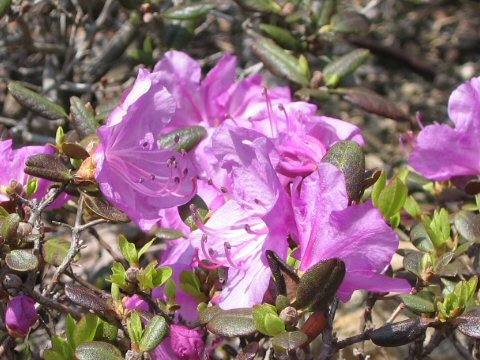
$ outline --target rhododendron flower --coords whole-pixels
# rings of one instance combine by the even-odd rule
[[[454,123],[455,127],[444,124],[429,125],[422,129],[418,136],[409,160],[411,166],[426,177],[435,180],[447,180],[455,176],[480,174],[480,77],[476,77],[459,86],[450,96],[448,107],[449,116]]]
[[[5,323],[11,335],[18,337],[25,337],[32,326],[36,323],[39,318],[39,316],[35,307],[35,301],[29,297],[22,294],[11,299],[6,311],[5,318]]]
[[[195,193],[196,172],[189,155],[159,147],[158,140],[161,132],[168,124],[175,112],[176,106],[174,99],[161,83],[160,74],[141,69],[133,87],[123,100],[121,105],[115,109],[109,117],[107,123],[97,131],[101,139],[101,144],[97,150],[95,156],[97,170],[96,178],[104,195],[116,206],[123,211],[144,230],[149,230],[162,216],[161,210],[186,203]]]
[[[205,347],[205,345],[202,332],[194,329],[191,329],[181,325],[170,325],[170,340],[171,346],[176,355],[181,359],[190,360],[199,360],[202,353]]]
[[[224,266],[228,268],[228,279],[221,293],[214,301],[225,309],[247,307],[261,303],[271,277],[271,273],[264,251],[271,250],[285,258],[288,250],[287,238],[291,225],[291,211],[287,195],[278,178],[270,159],[276,158],[274,145],[264,136],[252,130],[222,126],[213,137],[213,149],[222,167],[227,170],[231,179],[231,186],[226,193],[231,199],[215,211],[205,225],[198,222],[199,229],[191,233],[190,240],[197,249],[201,266],[209,268]]]
[[[343,260],[346,266],[346,275],[337,295],[343,301],[348,301],[354,290],[361,289],[379,292],[409,292],[412,288],[404,279],[393,279],[381,274],[383,270],[388,266],[399,244],[399,237],[386,223],[380,211],[372,205],[371,201],[361,205],[348,206],[348,197],[343,172],[330,163],[320,163],[317,170],[304,179],[297,177],[292,188],[292,198],[295,220],[298,227],[298,237],[300,248],[301,271],[305,271],[320,261],[335,258]]]
[[[124,302],[125,307],[130,310],[140,310],[146,312],[150,311],[150,307],[148,303],[138,295],[133,295]]]
[[[14,181],[22,186],[24,195],[29,181],[35,178],[24,172],[25,164],[30,156],[42,154],[55,154],[55,149],[51,146],[25,146],[18,149],[12,149],[12,140],[0,141],[0,155],[3,160],[4,164],[0,173],[0,186],[5,187],[10,186],[12,181]],[[41,199],[47,194],[48,188],[53,182],[43,179],[38,179],[38,190],[31,196],[36,199]],[[66,199],[65,196],[54,202],[53,207],[58,207],[63,205]],[[8,201],[10,196],[0,191],[0,201]]]

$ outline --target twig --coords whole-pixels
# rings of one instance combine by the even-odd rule
[[[474,360],[474,358],[470,353],[467,348],[462,345],[456,336],[455,332],[451,332],[448,336],[449,341],[451,342],[461,357],[467,360]]]
[[[58,310],[59,312],[71,314],[77,320],[81,318],[82,314],[76,310],[63,304],[42,295],[35,291],[31,290],[24,286],[22,289],[28,295],[36,301],[42,305]]]
[[[15,339],[9,335],[7,335],[2,341],[1,345],[0,346],[0,358],[3,359],[5,354],[15,343]]]
[[[435,329],[435,331],[432,336],[428,344],[426,345],[422,354],[422,358],[428,356],[431,352],[437,348],[440,343],[444,340],[445,336],[442,330],[438,329]]]
[[[402,303],[397,306],[397,307],[393,312],[389,318],[386,322],[387,323],[392,323],[399,314],[405,309],[405,305]]]
[[[319,357],[319,360],[327,360],[332,358],[334,354],[338,351],[337,344],[337,338],[333,332],[333,328],[332,326],[338,305],[339,301],[337,297],[335,297],[330,308],[327,325],[322,333],[323,345],[322,351]]]
[[[116,253],[113,249],[108,242],[107,242],[100,236],[95,228],[89,228],[89,233],[97,239],[102,247],[108,252],[115,261],[120,263],[122,264],[124,268],[128,268],[129,266],[128,262],[121,256]]]

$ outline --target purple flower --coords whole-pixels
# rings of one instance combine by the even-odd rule
[[[170,325],[170,340],[171,346],[174,352],[180,359],[185,360],[199,360],[202,353],[205,347],[205,345],[202,332],[194,329],[191,329],[181,325]]]
[[[390,263],[392,257],[399,245],[399,239],[397,235],[386,223],[380,211],[372,205],[370,201],[362,205],[348,206],[348,198],[343,173],[333,165],[326,163],[320,163],[317,170],[304,179],[298,177],[292,186],[292,198],[295,220],[298,227],[298,240],[300,247],[301,270],[305,271],[320,261],[332,258],[338,258],[344,261],[346,266],[346,273],[345,278],[339,290],[338,295],[342,301],[348,301],[354,290],[361,289],[380,292],[390,291],[401,292],[410,292],[411,286],[404,280],[390,278],[381,274]]]
[[[149,230],[162,216],[162,209],[180,205],[189,201],[196,191],[196,170],[192,163],[189,155],[159,147],[158,140],[161,132],[168,124],[175,112],[176,105],[174,99],[161,83],[160,74],[141,69],[132,89],[124,98],[121,105],[114,110],[108,119],[107,124],[98,130],[102,145],[97,150],[95,156],[97,169],[96,178],[104,195],[116,206],[123,211],[144,230]]]
[[[11,299],[6,311],[5,318],[6,325],[11,335],[18,337],[25,337],[32,326],[36,323],[39,318],[39,316],[35,308],[35,301],[29,297],[22,294]]]
[[[228,268],[228,280],[219,296],[213,300],[225,309],[246,307],[261,303],[271,277],[271,272],[265,256],[265,250],[272,250],[284,258],[288,250],[287,238],[291,225],[291,211],[288,197],[277,176],[271,160],[278,157],[271,141],[258,132],[242,128],[234,128],[224,125],[215,134],[213,140],[213,150],[222,167],[228,172],[231,184],[226,195],[231,199],[214,211],[206,224],[197,223],[199,228],[191,234],[190,240],[197,249],[201,266],[209,268],[224,266]]]
[[[430,125],[423,128],[416,140],[413,152],[410,155],[409,163],[416,170],[428,178],[435,180],[447,180],[455,176],[480,174],[480,77],[476,77],[459,86],[450,96],[448,107],[449,116],[454,123],[455,127],[443,124]]]
[[[24,172],[25,164],[30,156],[42,154],[54,154],[55,150],[53,146],[27,146],[17,149],[12,149],[12,140],[0,141],[0,155],[4,164],[0,173],[0,186],[8,187],[13,180],[22,186],[24,195],[29,181],[34,178]],[[49,187],[53,182],[43,179],[38,179],[38,188],[36,192],[32,197],[36,199],[40,199],[46,195]],[[66,197],[65,196],[53,203],[53,207],[60,207],[65,203]],[[0,191],[0,201],[8,201],[10,196]]]
[[[124,302],[125,307],[130,310],[140,310],[146,312],[150,311],[150,307],[149,304],[138,295],[133,295]]]

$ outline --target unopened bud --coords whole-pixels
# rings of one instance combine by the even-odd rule
[[[280,318],[285,321],[286,324],[290,326],[294,326],[297,324],[298,320],[298,314],[297,310],[293,307],[289,306],[282,310],[280,314]]]
[[[138,282],[137,277],[139,271],[138,268],[130,267],[131,268],[127,269],[126,274],[127,280],[131,283],[136,283]]]

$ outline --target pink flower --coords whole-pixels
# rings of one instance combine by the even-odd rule
[[[300,247],[301,270],[305,271],[320,261],[334,258],[338,258],[344,261],[346,266],[346,273],[345,278],[337,294],[342,301],[348,301],[354,290],[361,289],[379,292],[410,292],[411,286],[404,280],[390,278],[381,274],[390,263],[392,257],[399,245],[398,235],[387,225],[380,211],[372,205],[371,201],[361,205],[348,206],[348,197],[343,173],[333,165],[326,163],[320,163],[317,170],[304,179],[297,177],[292,188],[292,200],[295,219],[298,229],[298,240]]]
[[[11,335],[18,337],[25,337],[32,326],[36,323],[39,318],[39,316],[35,308],[35,301],[29,297],[22,294],[11,299],[6,311],[5,318],[6,325]]]
[[[175,113],[176,105],[174,99],[161,83],[160,73],[151,73],[141,68],[132,90],[125,96],[121,105],[114,110],[108,119],[107,124],[101,127],[98,132],[102,142],[95,155],[97,166],[96,179],[100,186],[102,193],[116,206],[123,211],[144,230],[149,230],[162,216],[162,209],[177,206],[188,202],[196,190],[196,170],[192,163],[189,155],[159,147],[158,140],[161,132],[168,124]]]
[[[30,156],[42,154],[54,154],[55,150],[53,146],[27,146],[17,149],[12,149],[12,140],[0,141],[0,155],[3,160],[4,164],[0,173],[0,186],[9,187],[13,179],[14,180],[23,187],[23,195],[25,194],[26,188],[30,180],[35,178],[24,172],[25,164]],[[38,188],[36,192],[32,197],[36,199],[41,199],[47,194],[49,186],[53,185],[53,182],[43,179],[38,179]],[[66,195],[55,201],[51,208],[60,207],[66,202]],[[8,201],[10,196],[0,191],[0,201]]]
[[[140,310],[146,312],[150,311],[150,307],[146,301],[142,299],[139,295],[133,295],[124,302],[125,307],[130,310]]]
[[[447,180],[455,176],[480,174],[480,125],[480,77],[476,77],[459,86],[450,96],[448,107],[449,115],[455,125],[454,129],[450,125],[441,124],[429,125],[422,129],[417,138],[413,151],[410,155],[409,163],[416,170],[428,178],[435,180]]]
[[[270,249],[285,258],[288,250],[287,237],[291,226],[291,210],[287,195],[278,178],[271,160],[278,157],[271,141],[258,132],[242,128],[234,128],[224,125],[214,135],[212,148],[219,162],[229,175],[230,185],[226,195],[231,199],[214,211],[206,224],[197,223],[199,228],[191,234],[190,240],[197,249],[201,266],[212,267],[224,266],[228,268],[228,280],[219,296],[213,300],[225,309],[247,307],[261,303],[271,277],[271,272],[264,253]]]
[[[170,340],[171,346],[174,352],[180,359],[185,360],[199,360],[202,353],[205,347],[205,345],[202,332],[194,329],[191,329],[181,325],[170,325]]]

